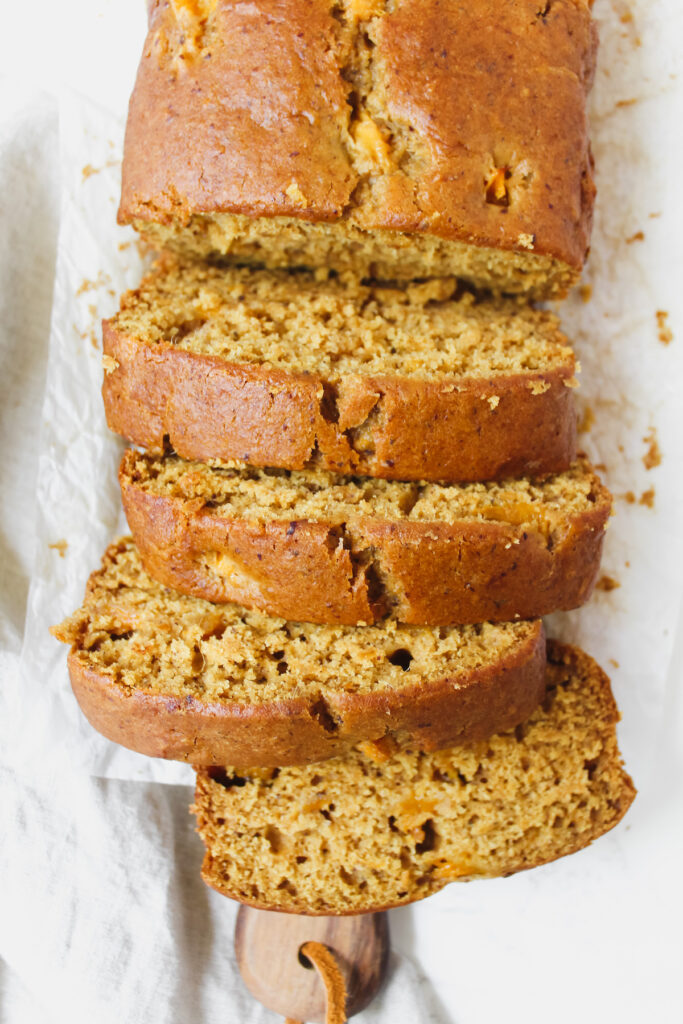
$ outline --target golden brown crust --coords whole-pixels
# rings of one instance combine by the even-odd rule
[[[405,623],[431,626],[534,618],[557,610],[574,608],[588,600],[599,569],[604,534],[611,507],[610,495],[595,476],[593,480],[594,500],[589,509],[567,515],[563,529],[551,540],[539,529],[466,517],[451,523],[435,521],[393,521],[381,515],[365,514],[339,526],[330,522],[293,519],[282,512],[281,517],[263,523],[231,513],[230,506],[213,507],[202,500],[149,492],[143,485],[136,469],[136,452],[125,453],[119,474],[125,513],[147,572],[166,585],[209,601],[235,601],[287,619],[335,624],[377,621],[388,614]],[[225,559],[231,571],[223,575],[211,568]]]
[[[229,863],[213,856],[209,847],[210,837],[219,832],[224,822],[214,820],[213,771],[198,770],[194,810],[198,817],[198,830],[208,844],[201,873],[205,883],[221,894],[260,909],[293,913],[346,915],[379,911],[417,901],[438,891],[451,881],[466,881],[529,870],[583,849],[620,822],[636,796],[635,786],[623,767],[615,736],[619,715],[606,673],[580,649],[553,641],[548,641],[548,698],[557,687],[585,689],[586,697],[571,744],[576,746],[577,757],[590,757],[584,764],[584,800],[572,792],[571,783],[566,795],[579,815],[584,804],[591,801],[590,823],[565,820],[561,777],[553,780],[558,796],[540,795],[529,789],[525,797],[531,805],[548,803],[556,814],[544,843],[537,839],[538,827],[530,827],[519,807],[509,807],[510,794],[499,794],[501,820],[496,830],[498,840],[512,849],[501,857],[499,849],[492,849],[490,863],[481,860],[481,849],[473,861],[473,873],[443,873],[424,863],[413,869],[413,877],[406,881],[402,863],[396,858],[394,879],[388,882],[385,863],[380,874],[387,882],[384,887],[396,893],[383,902],[369,898],[360,888],[349,888],[345,907],[338,902],[326,906],[326,894],[309,883],[304,897],[296,871],[292,872],[286,892],[281,885],[268,900],[262,890],[256,898],[247,889],[258,891],[258,886],[245,886],[239,867],[231,880]],[[365,866],[363,856],[367,835],[361,828],[351,861]],[[534,717],[550,741],[554,726],[551,711],[544,723],[540,708]],[[246,801],[241,828],[248,835],[254,803]],[[410,793],[391,793],[392,803],[387,802],[386,813],[391,814]],[[440,850],[446,845],[443,836],[444,824],[435,813],[434,827],[442,834]],[[325,791],[325,765],[321,765],[317,788]],[[473,848],[479,833],[475,827],[471,837]],[[523,746],[527,725],[517,741]],[[337,850],[328,860],[336,867]],[[259,819],[269,816],[261,805]],[[477,819],[476,797],[471,805]],[[371,863],[364,877],[373,874]],[[396,819],[389,817],[389,829]],[[419,875],[419,866],[427,874]],[[484,793],[484,803],[491,799]],[[360,819],[364,808],[358,807]]]
[[[550,257],[578,271],[588,248],[594,193],[585,108],[595,62],[596,36],[588,4],[580,0],[554,0],[541,11],[537,0],[478,0],[470,5],[441,0],[406,0],[368,5],[376,16],[354,19],[346,4],[324,0],[257,0],[249,4],[220,0],[206,18],[197,22],[197,44],[189,49],[169,3],[156,4],[130,107],[126,136],[120,220],[186,223],[192,214],[232,213],[253,218],[291,217],[303,222],[344,222],[367,232],[389,230]],[[499,170],[503,176],[500,194],[491,183]]]
[[[229,362],[225,359],[184,350],[164,341],[151,346],[103,321],[104,354],[110,360],[102,389],[109,428],[156,454],[171,448],[186,459],[230,461],[237,460],[254,465],[298,469],[313,465],[333,472],[406,480],[469,481],[560,472],[570,465],[576,454],[576,419],[573,396],[573,363],[544,371],[500,374],[491,379],[464,378],[425,380],[384,375],[349,375],[337,390],[322,376]]]
[[[126,134],[120,220],[186,218],[190,211],[230,210],[256,216],[278,212],[298,216],[300,204],[285,191],[298,172],[316,219],[329,220],[341,214],[357,181],[341,138],[348,118],[347,87],[339,72],[345,58],[329,3],[270,0],[249,4],[220,0],[212,17],[211,42],[198,53],[183,51],[173,3],[155,3],[129,110]]]
[[[271,767],[319,761],[341,754],[360,741],[378,739],[390,734],[401,744],[415,744],[430,750],[469,740],[481,739],[522,722],[536,707],[544,692],[545,644],[542,625],[539,621],[527,640],[491,663],[461,674],[382,693],[331,693],[315,700],[285,695],[281,700],[257,705],[202,701],[189,697],[172,698],[128,690],[104,672],[89,666],[86,653],[73,646],[68,659],[70,679],[78,703],[92,726],[112,741],[149,756],[188,761],[198,766],[234,763],[251,767]]]

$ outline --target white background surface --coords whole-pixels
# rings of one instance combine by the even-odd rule
[[[115,489],[92,498],[94,478],[80,456],[106,478],[116,459],[102,432],[96,380],[99,357],[86,335],[90,303],[62,290],[50,341],[49,421],[41,422],[60,193],[88,211],[88,230],[62,239],[58,268],[63,282],[92,278],[113,258],[123,275],[135,272],[127,257],[114,255],[113,205],[87,198],[76,187],[107,190],[93,177],[82,182],[82,164],[104,165],[108,135],[91,106],[89,132],[80,141],[93,158],[69,166],[60,178],[55,96],[65,84],[119,115],[124,112],[144,34],[144,0],[72,2],[12,5],[3,15],[4,48],[0,146],[0,212],[3,228],[0,299],[0,425],[5,455],[0,502],[0,624],[3,748],[11,762],[3,789],[10,825],[2,837],[0,1021],[15,1024],[69,1020],[185,1022],[266,1020],[242,995],[229,958],[233,907],[197,882],[201,850],[186,812],[191,792],[178,786],[91,780],[85,767],[114,778],[189,778],[185,769],[121,758],[80,726],[68,696],[62,653],[45,636],[45,627],[79,602],[86,573],[116,526]],[[624,716],[620,741],[641,794],[623,825],[588,851],[522,877],[450,888],[420,906],[392,913],[393,945],[417,961],[430,983],[423,987],[402,960],[384,1001],[371,1015],[379,1021],[435,1020],[463,1024],[624,1021],[676,1021],[683,1016],[679,982],[683,837],[681,543],[683,420],[680,394],[683,377],[681,142],[683,13],[675,0],[597,1],[604,40],[594,98],[594,135],[600,193],[593,251],[586,278],[594,290],[589,303],[573,295],[562,312],[583,364],[582,391],[597,420],[584,442],[594,459],[605,463],[618,510],[606,546],[605,571],[620,582],[619,590],[598,594],[587,611],[557,620],[556,629],[578,640],[611,671]],[[643,436],[654,426],[664,456],[661,468],[645,470]],[[84,446],[77,462],[55,428],[71,421]],[[676,340],[667,347],[658,342],[655,312],[667,309]],[[78,105],[67,98],[63,135],[78,145]],[[70,504],[60,489],[71,459],[78,485]],[[655,488],[654,510],[622,499]],[[46,543],[64,538],[70,543],[64,559]],[[115,302],[104,286],[93,296],[98,305]],[[37,473],[40,428],[45,461]],[[625,242],[642,229],[644,242]]]

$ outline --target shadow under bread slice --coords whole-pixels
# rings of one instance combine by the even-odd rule
[[[290,619],[333,624],[370,623],[388,616],[410,624],[443,625],[530,618],[581,605],[589,598],[599,568],[603,539],[611,507],[611,496],[583,457],[567,471],[547,477],[462,486],[388,481],[369,478],[340,478],[325,472],[211,467],[173,457],[160,458],[130,450],[123,456],[119,477],[128,522],[147,571],[164,584],[209,601],[233,601]]]
[[[110,739],[145,754],[206,764],[279,765],[316,761],[342,753],[361,740],[383,741],[388,735],[401,745],[414,743],[429,749],[486,736],[524,721],[541,699],[544,689],[545,646],[541,621],[430,629],[387,622],[379,626],[323,626],[284,621],[233,605],[215,605],[165,588],[146,574],[132,540],[123,539],[109,547],[100,570],[91,576],[82,608],[52,632],[70,646],[69,670],[74,693],[91,724]]]
[[[202,874],[205,882],[225,895],[261,908],[309,914],[338,914],[371,912],[425,898],[452,881],[500,876],[535,867],[581,849],[619,823],[635,797],[633,782],[623,769],[616,736],[618,713],[607,676],[591,658],[576,648],[550,642],[544,700],[523,725],[480,742],[427,753],[412,749],[390,755],[368,743],[347,755],[316,765],[250,773],[235,768],[198,770],[194,811],[206,851]]]
[[[365,286],[353,280],[317,279],[313,273],[222,268],[164,260],[135,290],[124,295],[120,312],[104,324],[104,399],[109,427],[155,454],[173,450],[184,458],[296,469],[310,468],[399,480],[485,480],[562,471],[576,455],[575,360],[555,316],[511,300],[481,299],[457,292],[453,278],[398,287]]]

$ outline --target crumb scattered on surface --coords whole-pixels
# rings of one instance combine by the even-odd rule
[[[118,250],[120,251],[124,251],[131,247],[132,243],[129,239],[129,241],[122,242],[118,244]]]
[[[641,229],[626,239],[626,244],[631,244],[637,241],[643,241],[645,237],[644,233]]]
[[[609,661],[612,666],[617,670],[620,666],[619,662],[615,659],[610,657]]]
[[[595,586],[596,591],[610,592],[616,589],[620,588],[621,584],[615,579],[605,574],[600,577]]]
[[[650,219],[655,219],[661,217],[661,211],[655,211],[657,212],[652,212],[648,215]]]
[[[67,541],[63,539],[56,542],[48,544],[48,548],[54,550],[58,552],[60,557],[63,558],[68,547]]]
[[[118,159],[108,159],[102,167],[95,167],[89,163],[82,168],[82,179],[84,183],[87,180],[92,176],[99,173],[103,170],[107,168],[113,167],[118,165],[119,161]]]
[[[97,289],[107,283],[110,279],[109,275],[100,270],[95,279],[90,279],[84,278],[76,292],[76,296],[79,296],[89,291]]]
[[[616,108],[623,108],[631,106],[638,102],[638,98],[632,98],[621,100],[616,102]]]
[[[627,491],[623,496],[624,500],[625,500],[630,504],[634,504],[636,501],[636,497],[633,491]]]
[[[642,493],[638,503],[649,508],[654,508],[655,491],[653,487]]]
[[[581,299],[584,303],[588,303],[592,296],[593,290],[592,285],[588,284],[582,284],[579,289],[579,292]]]
[[[656,313],[656,317],[658,328],[658,338],[661,343],[668,345],[673,339],[673,333],[668,325],[668,317],[669,315],[667,311],[659,310]]]
[[[586,405],[583,410],[579,423],[578,428],[579,433],[587,433],[591,431],[596,421],[594,410],[590,405]]]
[[[648,433],[642,440],[647,445],[647,450],[642,460],[646,470],[650,470],[660,465],[662,461],[662,455],[657,441],[656,428],[652,427]]]

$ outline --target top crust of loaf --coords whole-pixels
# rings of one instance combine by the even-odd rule
[[[453,273],[502,289],[545,294],[564,291],[582,265],[588,247],[594,194],[584,105],[595,62],[596,35],[584,0],[556,0],[541,11],[536,0],[478,0],[469,4],[431,0],[256,0],[248,4],[227,0],[190,5],[174,0],[155,4],[130,107],[126,136],[120,221],[167,226],[150,232],[156,242],[275,265],[326,265],[391,278]],[[485,249],[474,266],[462,246]]]

